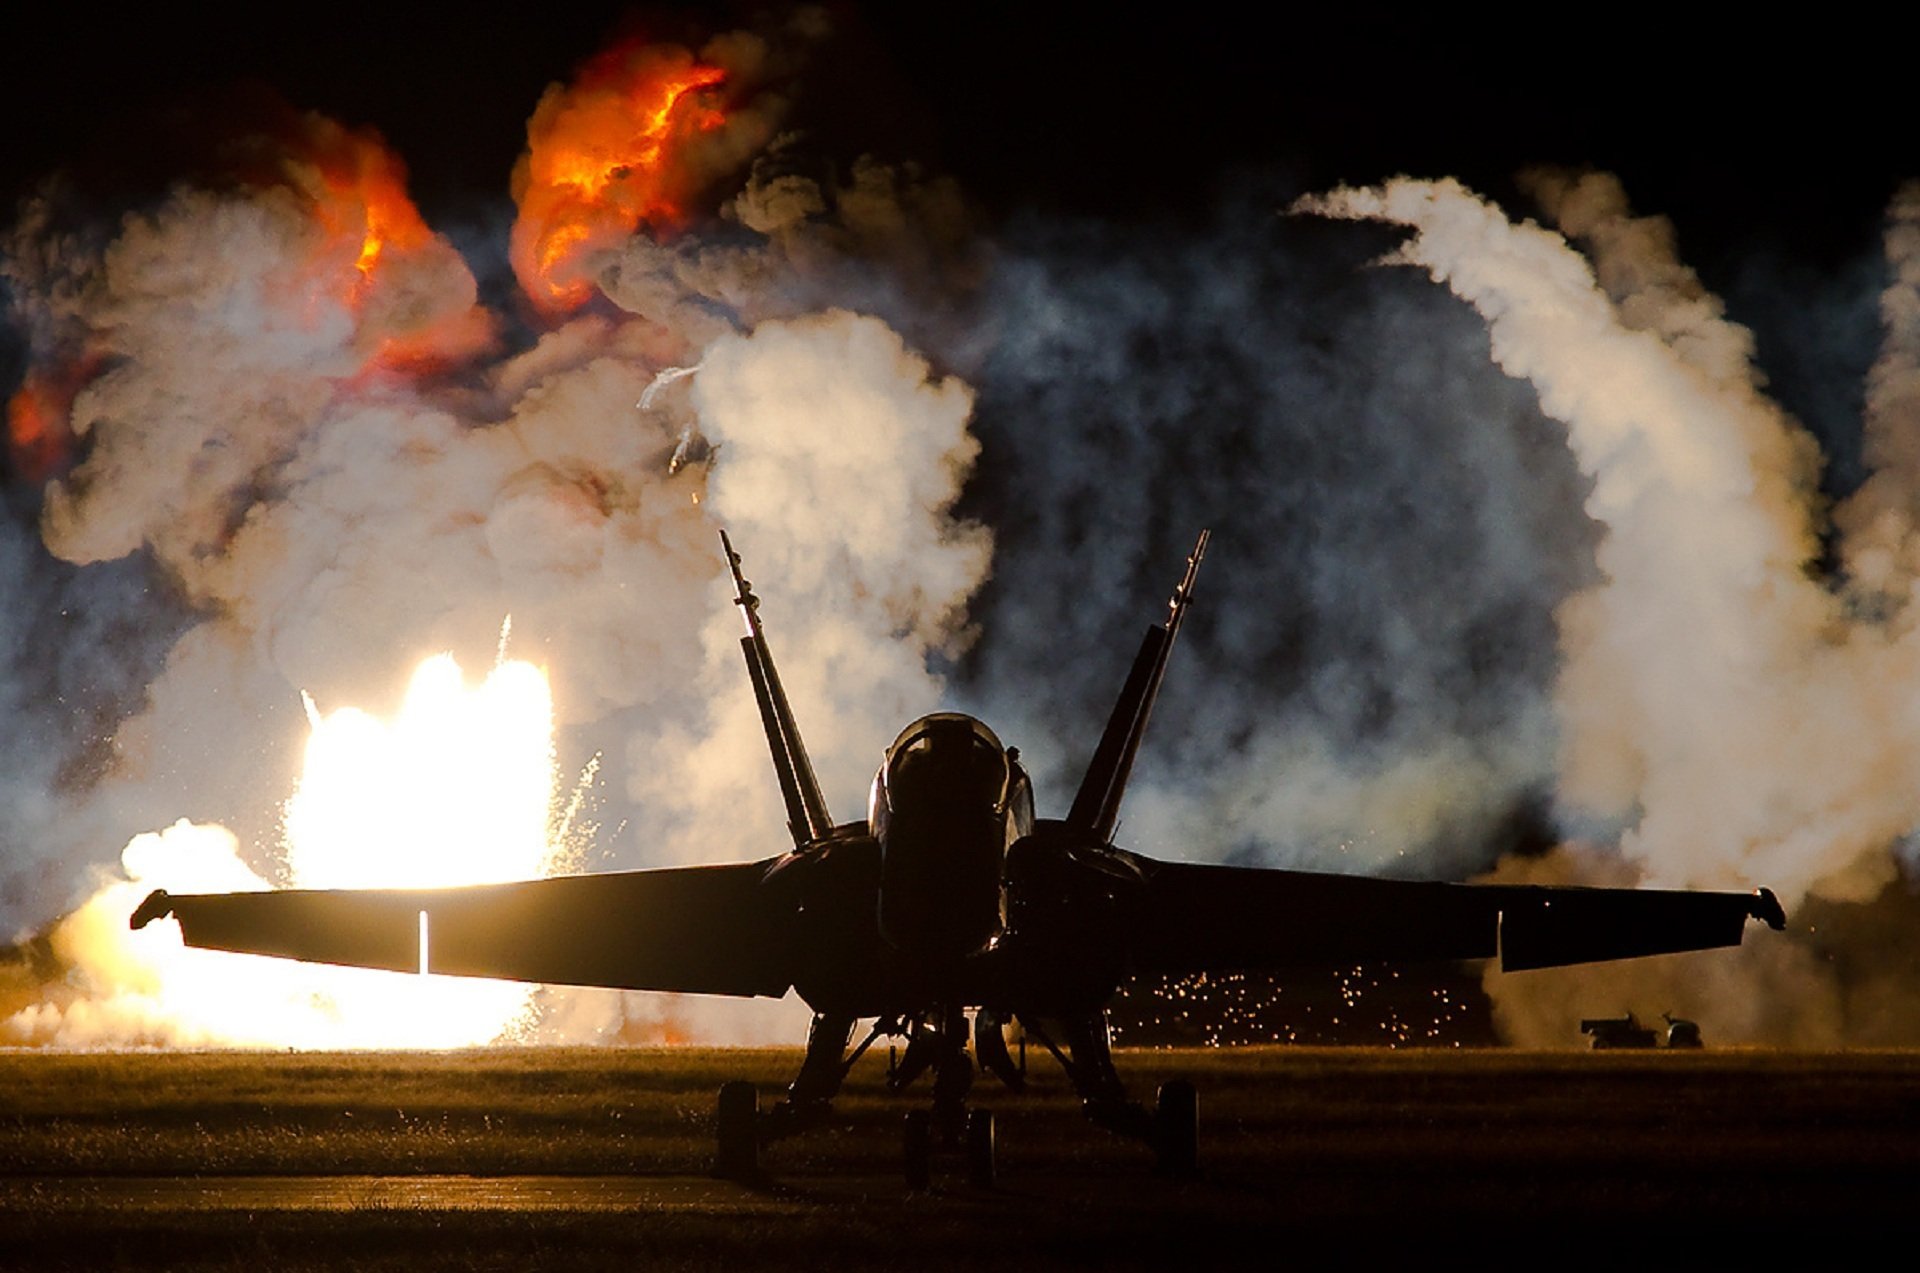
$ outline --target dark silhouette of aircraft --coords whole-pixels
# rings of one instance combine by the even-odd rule
[[[966,1107],[975,1062],[1014,1089],[1023,1084],[1003,1031],[1015,1023],[1060,1062],[1093,1122],[1150,1144],[1164,1170],[1191,1170],[1196,1156],[1195,1093],[1185,1082],[1164,1084],[1152,1110],[1130,1098],[1111,1057],[1106,1005],[1127,976],[1343,965],[1359,962],[1498,958],[1509,971],[1736,945],[1750,917],[1782,929],[1783,911],[1773,894],[1454,884],[1153,860],[1113,845],[1121,801],[1209,540],[1202,531],[1162,622],[1149,627],[1066,817],[1037,820],[1031,783],[1018,754],[975,717],[943,711],[914,720],[885,751],[864,821],[836,822],[829,812],[770,654],[754,594],[723,531],[722,538],[746,630],[741,642],[787,813],[792,849],[758,861],[569,876],[503,884],[423,890],[308,890],[148,897],[130,919],[133,928],[172,914],[192,946],[404,971],[672,992],[780,997],[792,989],[815,1011],[802,1066],[782,1100],[763,1113],[751,1084],[727,1084],[717,1104],[721,1171],[751,1175],[762,1143],[820,1124],[857,1058],[880,1037],[906,1040],[889,1077],[895,1090],[932,1071],[932,1106],[907,1115],[905,1153],[909,1182],[925,1185],[933,1146],[963,1150],[974,1180],[993,1179],[992,1113]],[[856,1022],[874,1025],[849,1053]]]

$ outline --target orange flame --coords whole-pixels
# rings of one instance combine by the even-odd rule
[[[308,281],[317,291],[341,301],[362,318],[377,307],[376,298],[384,285],[405,290],[404,276],[420,263],[451,270],[458,255],[431,231],[407,193],[405,166],[374,132],[352,132],[323,117],[309,114],[284,141],[289,150],[281,177],[308,200],[324,237],[307,267]],[[440,298],[435,305],[403,304],[397,308],[404,321],[395,327],[392,314],[365,335],[369,343],[368,370],[437,371],[485,347],[493,337],[492,318],[474,302],[470,275],[459,265],[465,292]]]
[[[624,241],[644,223],[661,228],[680,224],[698,178],[684,161],[690,140],[726,122],[708,92],[726,79],[723,70],[697,63],[685,50],[669,46],[628,46],[605,53],[586,66],[572,87],[550,86],[528,124],[528,147],[514,173],[514,196],[520,209],[511,240],[512,263],[523,288],[542,311],[557,315],[587,302],[594,290],[587,266],[594,253]]]
[[[313,201],[314,215],[327,234],[316,265],[337,268],[351,261],[352,274],[342,273],[343,298],[355,303],[363,299],[387,254],[417,251],[434,237],[406,193],[404,164],[372,133],[353,133],[322,117],[307,116],[303,136],[289,140],[295,152],[288,162],[287,174],[292,183]]]

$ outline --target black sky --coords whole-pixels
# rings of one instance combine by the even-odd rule
[[[1116,7],[851,3],[826,4],[835,32],[803,70],[794,118],[819,148],[847,161],[864,152],[955,176],[991,227],[1033,216],[1180,228],[1205,224],[1224,200],[1254,182],[1271,199],[1404,174],[1458,177],[1521,216],[1533,211],[1513,177],[1534,164],[1597,168],[1619,174],[1637,211],[1669,215],[1678,227],[1680,255],[1753,331],[1775,394],[1822,439],[1833,494],[1859,481],[1856,419],[1874,320],[1858,298],[1874,294],[1882,212],[1899,181],[1920,173],[1895,40],[1832,20],[1740,29],[1706,18],[1636,16],[1632,25],[1534,11],[1517,20],[1343,6],[1257,15],[1239,6],[1171,6],[1155,20]],[[0,110],[15,123],[0,151],[0,191],[10,204],[56,169],[87,172],[109,215],[179,176],[178,139],[209,113],[224,118],[250,109],[238,85],[385,135],[409,166],[415,198],[436,228],[504,238],[507,183],[537,97],[623,30],[696,45],[713,33],[767,22],[766,6],[726,3],[648,7],[592,1],[496,10],[435,3],[401,6],[354,1],[301,10],[299,22],[265,6],[205,5],[184,16],[156,8],[112,18],[47,6],[11,16],[0,49]]]
[[[1590,19],[1573,28],[1539,11],[1514,24],[1348,6],[1308,16],[1213,5],[1171,7],[1153,21],[1116,7],[875,4],[831,6],[841,33],[807,81],[804,108],[815,127],[851,133],[842,144],[911,156],[956,175],[976,198],[1001,211],[1030,206],[1108,216],[1186,215],[1240,167],[1285,171],[1306,188],[1394,175],[1456,175],[1499,197],[1515,169],[1537,163],[1592,165],[1620,173],[1639,206],[1674,215],[1697,258],[1764,245],[1815,260],[1834,260],[1871,236],[1891,185],[1920,164],[1901,126],[1907,114],[1888,41],[1866,31],[1802,25],[1753,31],[1667,17],[1615,29]],[[270,85],[296,106],[381,130],[406,157],[427,210],[503,192],[527,116],[545,83],[563,78],[622,24],[684,41],[753,20],[752,8],[717,4],[647,9],[593,2],[517,7],[338,3],[302,9],[298,24],[275,6],[207,6],[183,16],[157,8],[111,18],[53,5],[10,16],[0,55],[0,107],[13,122],[3,155],[9,192],[93,149],[134,153],[165,111],[210,89],[246,80]]]

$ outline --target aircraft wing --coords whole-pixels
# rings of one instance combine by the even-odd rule
[[[1371,962],[1498,958],[1505,970],[1520,970],[1738,945],[1748,919],[1760,919],[1779,930],[1785,916],[1770,890],[1743,893],[1420,882],[1310,872],[1161,862],[1129,853],[1124,855],[1142,879],[1129,942],[1136,973],[1171,973]]]
[[[358,967],[600,987],[776,997],[787,992],[791,975],[791,903],[761,883],[775,858],[761,862],[577,875],[511,883],[425,890],[285,890],[237,894],[174,895],[157,890],[130,919],[134,928],[170,914],[178,918],[187,945]]]

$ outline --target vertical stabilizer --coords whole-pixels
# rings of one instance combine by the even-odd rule
[[[1167,621],[1148,630],[1065,822],[1103,842],[1110,841],[1118,821],[1119,806],[1180,625],[1193,594],[1197,573],[1210,539],[1210,531],[1202,530],[1190,555],[1183,577],[1170,599]]]
[[[741,608],[747,632],[740,640],[787,811],[789,828],[797,847],[826,837],[833,825],[771,656],[757,611],[759,602],[742,573],[740,556],[736,553],[725,530],[720,535],[736,590],[735,603]]]

